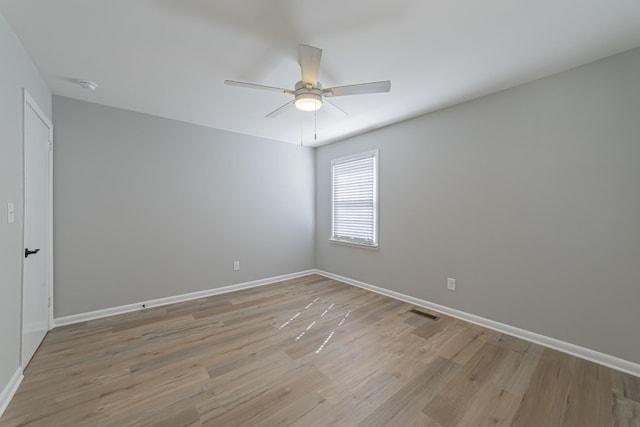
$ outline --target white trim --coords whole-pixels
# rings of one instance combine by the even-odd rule
[[[54,326],[58,327],[96,319],[145,309],[141,306],[144,304],[147,308],[154,307],[186,301],[220,294],[267,285],[312,274],[316,271],[314,269],[262,279],[195,292],[152,300],[99,310],[62,317],[54,319]]]
[[[54,319],[54,327],[62,326],[143,309],[142,303],[148,308],[201,298],[275,283],[312,274],[316,274],[352,285],[386,296],[441,313],[503,333],[587,360],[636,376],[640,378],[640,364],[629,361],[610,355],[553,338],[441,305],[356,280],[317,269],[303,271],[201,291],[170,297],[78,314]]]
[[[383,295],[444,314],[531,342],[547,347],[587,360],[627,373],[640,378],[640,364],[629,361],[610,355],[526,330],[451,308],[386,289],[342,276],[320,270],[314,270],[317,274],[355,286]]]
[[[335,244],[354,247],[361,248],[376,250],[380,249],[378,244],[373,245],[369,245],[365,244],[351,242],[343,240],[339,240],[331,238],[329,239],[330,243]]]
[[[24,377],[23,372],[21,367],[18,367],[9,381],[2,391],[0,393],[0,417],[1,417],[11,401],[13,397],[17,391]]]
[[[49,131],[49,141],[51,142],[53,139],[53,125],[42,109],[41,109],[37,103],[27,90],[26,88],[23,88],[24,100],[25,105],[28,105],[40,119],[48,127]]]

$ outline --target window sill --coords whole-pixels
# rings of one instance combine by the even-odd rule
[[[334,244],[338,244],[341,245],[354,247],[367,249],[374,250],[378,250],[379,246],[377,244],[375,245],[369,245],[351,242],[349,241],[339,240],[330,238],[329,241]]]

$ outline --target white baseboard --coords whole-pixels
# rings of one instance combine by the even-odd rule
[[[62,317],[54,319],[54,327],[62,326],[143,309],[141,305],[145,304],[147,308],[170,304],[225,293],[262,286],[311,274],[317,274],[421,307],[425,308],[463,320],[547,347],[587,360],[639,377],[640,377],[640,364],[533,332],[427,301],[346,277],[315,269],[293,273],[201,291],[121,306],[84,313]],[[12,380],[0,396],[0,409],[4,410],[3,406],[5,395],[10,387],[14,380]],[[18,377],[15,389],[20,383],[23,377],[20,370]],[[12,396],[15,390],[10,395]]]
[[[54,327],[62,326],[96,319],[130,312],[144,309],[143,304],[148,308],[171,304],[230,292],[262,286],[282,281],[314,274],[316,270],[307,270],[299,272],[262,279],[221,287],[174,296],[136,303],[110,308],[56,318],[54,320]]]
[[[7,384],[0,393],[0,418],[8,406],[11,400],[18,389],[23,379],[23,372],[21,367],[18,367],[14,373],[12,377]]]
[[[587,360],[636,376],[640,378],[640,364],[629,361],[610,355],[526,330],[437,304],[359,281],[316,269],[314,273],[374,292],[383,295],[469,322],[503,333],[550,348]]]

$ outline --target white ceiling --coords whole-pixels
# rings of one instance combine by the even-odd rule
[[[0,11],[9,21],[55,94],[227,130],[299,144],[302,126],[305,145],[319,145],[513,86],[640,46],[640,2],[636,0],[395,0],[340,1],[278,0],[238,0],[234,1],[176,0],[0,0]],[[334,103],[351,114],[346,118],[322,109],[317,113],[317,138],[314,142],[314,114],[293,110],[270,120],[263,116],[291,99],[289,95],[227,86],[222,83],[226,78],[288,88],[301,79],[296,50],[301,42],[324,49],[319,79],[325,87],[391,79],[391,93],[332,98]],[[94,80],[100,87],[94,92],[83,90],[72,82],[77,79]]]

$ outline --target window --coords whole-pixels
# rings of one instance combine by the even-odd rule
[[[353,156],[332,160],[331,164],[332,170],[332,229],[331,240],[346,243],[371,247],[378,247],[377,224],[377,185],[378,149]]]

